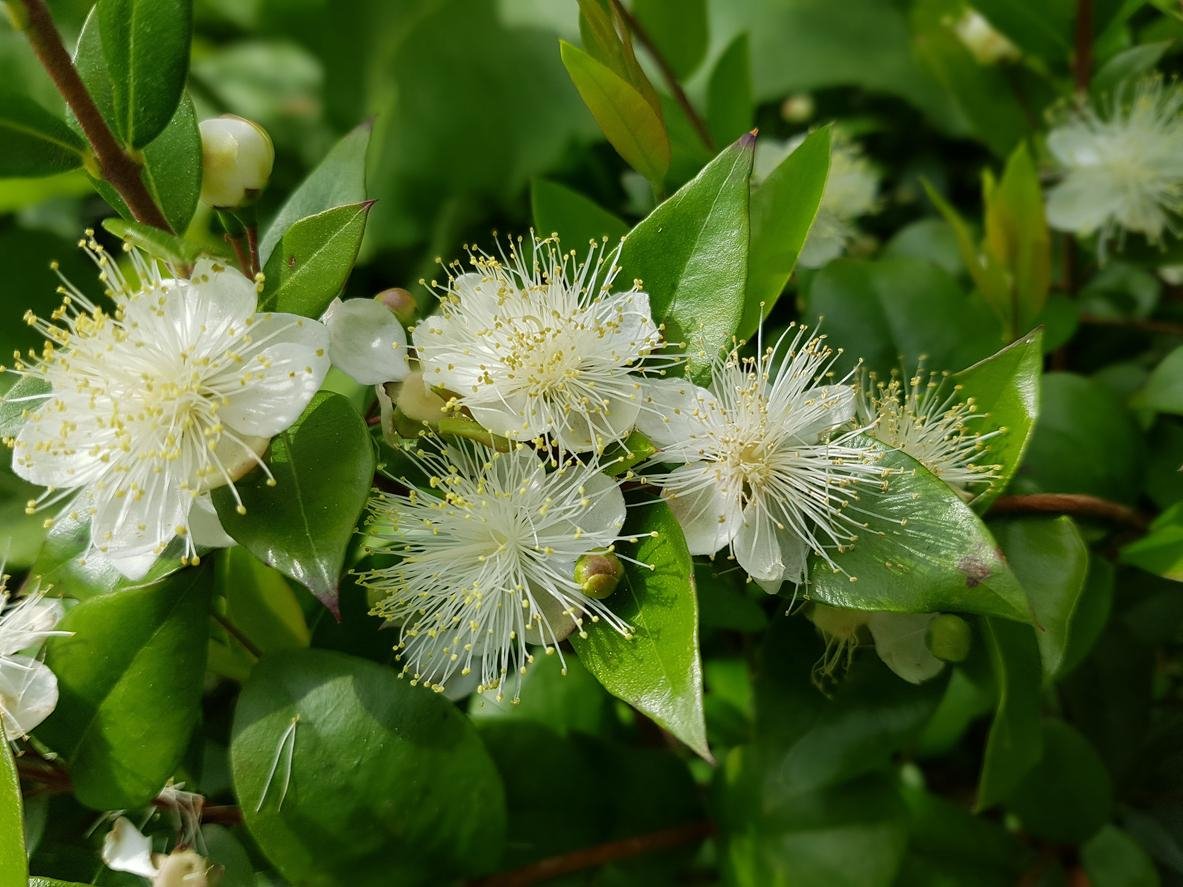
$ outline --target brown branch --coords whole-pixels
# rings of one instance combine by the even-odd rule
[[[703,119],[689,99],[668,61],[650,37],[639,21],[624,6],[619,0],[612,0],[613,7],[635,37],[644,46],[658,68],[667,86],[676,102],[680,106],[705,146],[713,153],[718,149]]]
[[[715,833],[715,824],[710,821],[700,821],[655,832],[606,843],[543,859],[520,868],[471,882],[470,887],[527,887],[560,876],[657,851],[700,841]]]
[[[1142,531],[1148,527],[1149,521],[1147,517],[1131,507],[1090,495],[1077,494],[1040,493],[1003,496],[995,501],[989,511],[990,516],[1004,515],[1061,514],[1080,517],[1101,519]]]
[[[1135,319],[1113,318],[1089,314],[1081,314],[1079,319],[1082,324],[1099,326],[1116,327],[1183,337],[1183,324],[1150,319]]]
[[[1075,47],[1073,72],[1076,89],[1080,92],[1087,92],[1091,77],[1093,61],[1093,39],[1094,35],[1093,0],[1077,0],[1077,9],[1075,33]]]
[[[93,150],[103,177],[116,189],[135,219],[173,234],[173,229],[146,188],[140,175],[140,165],[124,151],[111,131],[81,78],[63,43],[44,0],[16,0],[27,16],[25,32],[33,50],[75,116]]]
[[[210,614],[214,620],[250,654],[257,660],[262,658],[264,652],[227,617],[214,611]]]

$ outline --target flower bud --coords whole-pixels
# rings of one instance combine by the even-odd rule
[[[611,552],[585,554],[577,561],[574,572],[574,578],[584,594],[600,601],[610,596],[616,589],[624,572],[623,566],[615,554]]]
[[[781,106],[781,115],[784,120],[791,123],[803,123],[813,118],[816,108],[813,98],[807,93],[795,93],[784,100]]]
[[[396,395],[395,404],[399,412],[409,419],[434,425],[447,415],[446,402],[432,390],[426,387],[421,369],[408,374]]]
[[[202,141],[203,171],[201,198],[208,206],[220,208],[235,208],[251,204],[267,184],[274,163],[274,148],[268,133],[256,123],[232,114],[202,121],[199,127]]]
[[[176,850],[161,861],[157,874],[152,881],[152,887],[211,887],[220,880],[220,867],[216,870],[210,866],[207,860],[192,850]]]
[[[935,617],[930,624],[926,637],[926,644],[931,653],[939,659],[948,662],[961,662],[968,656],[972,642],[972,631],[968,622],[954,614],[942,614]]]
[[[418,311],[418,305],[413,295],[406,289],[395,287],[380,291],[374,298],[388,308],[404,326],[409,326],[414,320]]]

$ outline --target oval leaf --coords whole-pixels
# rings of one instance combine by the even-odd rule
[[[368,494],[375,469],[375,457],[365,423],[344,396],[323,392],[315,397],[296,424],[273,439],[266,461],[277,483],[269,487],[266,474],[258,469],[236,484],[247,514],[239,514],[233,492],[227,486],[214,491],[213,500],[226,532],[260,559],[311,590],[336,616],[338,584],[349,542]]]
[[[233,782],[249,830],[265,854],[290,882],[311,885],[374,885],[448,883],[452,876],[478,874],[497,863],[505,833],[505,801],[499,776],[470,723],[446,699],[398,678],[390,669],[343,654],[311,650],[268,655],[253,671],[236,707],[230,751]]]
[[[707,744],[703,709],[701,664],[698,641],[698,611],[692,564],[680,527],[664,502],[630,509],[625,533],[640,537],[632,556],[642,564],[625,563],[625,579],[611,600],[613,611],[633,629],[632,638],[625,638],[601,621],[587,626],[586,637],[572,636],[572,642],[581,661],[609,692],[641,711],[705,758],[711,758]]]
[[[76,168],[81,165],[85,148],[83,141],[61,120],[26,96],[6,89],[0,92],[0,144],[4,144],[0,156],[0,176],[25,177],[46,176]]]
[[[74,634],[48,641],[46,662],[58,677],[60,697],[56,710],[36,732],[39,738],[68,760],[77,799],[97,810],[134,808],[146,804],[160,791],[178,766],[199,716],[208,637],[211,571],[205,567],[184,571],[158,584],[100,595],[79,604],[67,613],[58,628]]]
[[[3,727],[0,722],[0,887],[24,887],[28,881],[27,859],[24,840],[24,826],[22,796],[19,777]]]

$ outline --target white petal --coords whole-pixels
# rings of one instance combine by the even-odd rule
[[[1100,162],[1099,141],[1097,136],[1089,131],[1088,127],[1073,125],[1066,125],[1054,129],[1048,134],[1046,142],[1048,149],[1058,162],[1065,167],[1080,167],[1096,165]]]
[[[1046,210],[1048,223],[1053,228],[1087,235],[1102,226],[1111,212],[1116,200],[1121,200],[1099,177],[1082,174],[1074,174],[1067,177],[1048,193]]]
[[[169,351],[186,348],[200,342],[238,336],[256,309],[258,296],[255,283],[233,268],[203,256],[195,264],[193,273],[188,280],[164,280],[155,288],[142,292],[125,303],[123,319],[134,340]]]
[[[91,521],[91,544],[111,561],[120,572],[132,579],[141,578],[153,561],[174,537],[186,518],[191,502],[190,494],[180,491],[172,475],[166,474],[149,474],[142,480],[143,490],[139,496],[109,494],[96,500],[96,509]]]
[[[288,428],[298,418],[320,387],[330,366],[328,351],[328,331],[318,322],[293,314],[258,314],[251,328],[252,344],[243,351],[243,363],[235,372],[226,403],[218,414],[227,426],[242,434],[270,438]]]
[[[156,876],[158,869],[153,860],[151,840],[143,834],[125,817],[118,817],[105,837],[101,853],[102,861],[112,870],[130,873],[151,879]]]
[[[624,497],[619,485],[615,480],[600,472],[587,477],[582,486],[583,496],[588,502],[586,509],[573,520],[564,520],[545,529],[544,534],[556,533],[569,540],[578,528],[582,538],[586,541],[588,550],[605,548],[615,542],[625,521],[626,509]]]
[[[417,357],[424,372],[426,384],[432,387],[443,387],[462,395],[467,395],[484,387],[483,372],[480,368],[481,358],[472,354],[472,336],[464,329],[462,319],[445,317],[441,314],[435,314],[418,323],[412,331],[412,337]]]
[[[655,379],[642,381],[644,406],[636,419],[636,427],[661,449],[683,447],[697,434],[704,433],[706,417],[719,414],[719,404],[711,392],[684,379]]]
[[[0,657],[0,712],[3,716],[5,735],[8,741],[28,735],[53,712],[58,700],[58,685],[56,677],[48,666],[36,659],[25,656]]]
[[[912,614],[885,612],[877,612],[870,615],[867,624],[874,640],[877,653],[883,662],[900,677],[916,685],[933,677],[943,669],[944,663],[930,652],[927,646],[926,637],[930,624],[937,614]]]
[[[44,597],[34,594],[17,602],[0,617],[0,658],[33,648],[54,633],[55,627],[62,617],[64,610],[61,599]]]
[[[823,224],[819,225],[815,220],[815,225],[810,231],[798,257],[798,264],[806,268],[819,268],[840,256],[846,246],[846,238],[840,228],[831,224],[825,224],[823,219]]]
[[[568,637],[577,629],[579,613],[574,607],[547,591],[535,589],[533,596],[542,618],[526,629],[523,637],[527,643],[541,646],[556,645]]]
[[[188,514],[189,537],[195,545],[205,548],[225,548],[234,546],[237,542],[225,532],[209,495],[205,494],[195,498]]]
[[[604,300],[604,307],[607,311],[607,332],[604,337],[604,345],[610,352],[612,357],[622,365],[629,364],[659,345],[661,341],[660,333],[652,318],[649,296],[644,292],[631,291],[614,294]]]
[[[514,440],[530,440],[548,430],[544,416],[537,416],[528,421],[526,415],[527,399],[524,394],[518,393],[508,396],[505,401],[498,400],[483,404],[469,404],[468,408],[477,422],[492,433]]]
[[[611,443],[621,440],[628,436],[634,426],[641,408],[641,393],[637,393],[630,397],[606,396],[607,408],[594,412],[574,411],[564,416],[565,421],[557,424],[553,430],[555,439],[561,448],[573,452],[584,452],[592,450],[601,450]]]
[[[64,489],[86,484],[103,471],[102,453],[92,448],[97,430],[90,420],[90,413],[70,409],[58,410],[58,400],[51,400],[30,417],[18,432],[13,449],[12,468],[15,474],[34,484]]]
[[[667,487],[666,498],[672,511],[682,527],[691,555],[713,555],[733,539],[740,522],[742,511],[738,496],[727,491],[716,475],[714,467],[708,463],[700,462],[680,466],[672,472]],[[687,488],[687,492],[674,493],[679,488]]]
[[[477,325],[482,325],[499,313],[506,294],[503,290],[505,284],[490,276],[479,273],[471,272],[457,276],[452,282],[451,290],[459,297],[461,312]]]
[[[406,333],[396,317],[386,306],[372,299],[353,299],[343,302],[337,298],[325,313],[324,322],[329,332],[331,362],[361,384],[376,384],[402,380],[408,373]]]
[[[732,551],[738,563],[752,579],[763,582],[780,582],[784,579],[785,568],[776,526],[771,517],[753,501],[743,510],[742,519],[732,542]]]

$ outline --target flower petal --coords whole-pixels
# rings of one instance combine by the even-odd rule
[[[28,419],[17,434],[13,448],[12,467],[15,474],[32,483],[43,486],[66,489],[83,485],[93,480],[105,470],[101,451],[93,445],[102,432],[95,425],[91,412],[71,409],[58,398],[43,405]]]
[[[1058,230],[1069,231],[1087,235],[1102,226],[1120,199],[1100,177],[1079,173],[1070,175],[1049,191],[1046,208],[1048,225]]]
[[[508,394],[505,400],[490,401],[484,404],[470,403],[468,407],[474,419],[493,434],[521,441],[533,439],[548,430],[546,417],[540,415],[528,418],[525,414],[528,404],[527,398],[522,392]]]
[[[944,668],[944,663],[932,654],[927,645],[926,639],[929,626],[937,614],[933,613],[923,614],[877,612],[870,615],[867,625],[874,640],[876,651],[882,661],[901,678],[916,685],[935,676]]]
[[[707,417],[719,414],[719,404],[711,392],[683,379],[653,379],[643,381],[643,405],[636,421],[636,427],[661,449],[675,452],[663,452],[662,456],[675,456],[676,452],[685,449],[695,436],[705,431]],[[679,460],[691,461],[688,457]]]
[[[691,555],[713,555],[733,539],[740,523],[742,510],[738,495],[726,488],[712,465],[703,461],[681,466],[674,470],[664,484],[665,496],[672,511],[682,527]]]
[[[731,545],[733,554],[740,565],[753,580],[779,583],[784,579],[785,567],[775,522],[756,499],[745,508]]]
[[[215,510],[209,495],[205,494],[195,498],[188,514],[189,537],[195,545],[204,548],[227,548],[237,544],[235,540],[226,533]]]
[[[631,291],[612,295],[602,300],[601,309],[606,315],[604,326],[606,330],[602,347],[608,349],[611,358],[622,366],[631,363],[661,344],[661,335],[652,318],[649,296],[646,292]]]
[[[344,302],[338,299],[326,311],[323,320],[329,331],[331,362],[360,383],[367,385],[403,380],[409,372],[406,333],[396,317],[386,306],[372,299],[351,299]]]
[[[563,421],[557,422],[553,430],[554,439],[562,449],[574,452],[586,452],[592,450],[601,450],[611,443],[624,439],[633,428],[641,408],[641,396],[638,392],[633,396],[606,396],[607,406],[597,411],[587,410],[572,410],[564,414]]]
[[[3,717],[5,736],[8,742],[27,735],[43,722],[55,708],[58,700],[58,683],[56,677],[49,667],[37,659],[26,656],[0,657],[0,713]]]
[[[125,487],[117,491],[107,490],[104,495],[96,496],[95,510],[91,520],[91,545],[109,559],[126,578],[140,579],[184,524],[191,502],[191,495],[180,490],[169,473],[155,474],[148,472],[136,490]]]
[[[225,336],[236,338],[257,308],[258,295],[255,283],[237,270],[209,257],[198,258],[189,280],[165,280],[127,300],[123,307],[123,320],[133,339],[148,346],[174,353],[202,341],[212,341]]]
[[[151,880],[158,874],[158,868],[153,860],[151,840],[140,832],[127,818],[121,816],[115,820],[109,833],[105,836],[101,853],[102,860],[111,870],[131,873]]]

